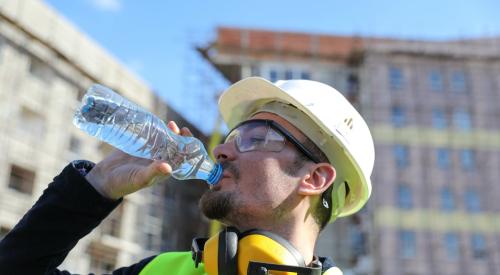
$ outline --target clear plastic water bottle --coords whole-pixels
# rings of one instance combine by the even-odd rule
[[[222,173],[221,164],[215,164],[209,157],[201,141],[193,137],[180,136],[172,132],[161,119],[122,97],[110,89],[98,84],[94,84],[87,91],[82,100],[82,104],[75,114],[73,122],[77,127],[107,143],[133,156],[150,159],[167,161],[172,168],[172,176],[178,179],[202,179],[212,185],[218,182]]]

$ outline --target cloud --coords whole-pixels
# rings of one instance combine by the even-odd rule
[[[122,9],[122,4],[121,0],[90,0],[90,2],[93,6],[99,10],[104,11],[116,12]]]

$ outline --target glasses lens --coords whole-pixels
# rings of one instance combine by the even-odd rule
[[[301,152],[311,160],[317,164],[321,161],[316,157],[298,140],[283,127],[270,120],[249,120],[239,125],[230,132],[226,138],[224,143],[228,143],[234,140],[238,150],[241,152],[253,151],[257,150],[262,151],[280,152],[284,147],[287,140],[294,145]]]
[[[280,133],[273,129],[273,128],[269,127],[267,132],[266,139],[266,146],[265,146],[267,151],[278,152],[282,150],[284,148],[285,144],[285,137]]]
[[[277,152],[282,150],[285,143],[285,137],[268,126],[268,124],[264,121],[250,121],[243,124],[232,130],[227,137],[225,141],[226,143],[235,140],[237,147],[240,152],[255,151],[272,151]]]

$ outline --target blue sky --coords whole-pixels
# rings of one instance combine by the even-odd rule
[[[500,0],[425,0],[415,1],[401,0],[397,1],[381,0],[377,1],[363,0],[340,1],[336,0],[307,1],[257,0],[248,1],[224,0],[184,0],[180,1],[162,0],[139,1],[121,0],[46,0],[46,2],[98,43],[146,82],[169,104],[207,133],[211,131],[216,113],[216,95],[228,84],[193,52],[193,45],[202,45],[214,38],[216,26],[244,27],[329,34],[373,36],[435,40],[484,36],[500,36]]]

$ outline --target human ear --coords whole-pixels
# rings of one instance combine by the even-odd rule
[[[327,163],[319,163],[310,167],[309,171],[302,179],[299,186],[298,190],[299,194],[311,196],[315,195],[319,195],[323,193],[332,184],[335,179],[336,175],[336,170],[331,164]]]

